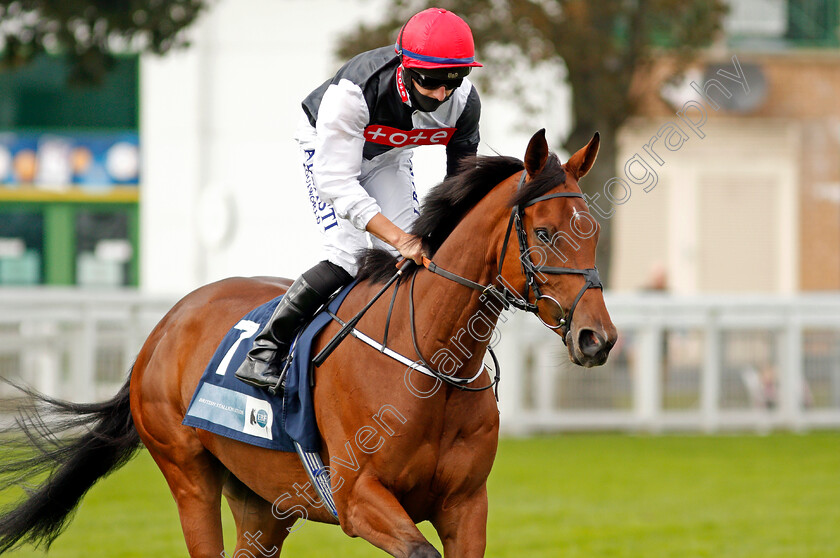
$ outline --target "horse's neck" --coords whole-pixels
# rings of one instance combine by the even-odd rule
[[[420,272],[415,285],[416,323],[421,339],[420,346],[427,357],[442,350],[460,358],[466,372],[476,371],[490,341],[502,307],[501,302],[491,295],[484,295],[480,292],[435,274]],[[495,283],[498,266],[498,248],[501,234],[500,225],[509,211],[505,202],[510,197],[511,189],[500,186],[489,193],[485,199],[461,221],[438,250],[433,259],[441,268],[483,285]]]

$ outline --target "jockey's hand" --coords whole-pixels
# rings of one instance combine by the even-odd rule
[[[417,265],[422,266],[423,264],[423,258],[425,255],[423,248],[422,238],[412,234],[405,233],[402,241],[395,246],[402,256],[407,259],[413,260]]]
[[[377,213],[368,223],[366,227],[367,231],[377,238],[387,243],[397,249],[403,257],[410,259],[419,265],[424,264],[422,259],[424,255],[422,238],[405,232],[380,213]]]

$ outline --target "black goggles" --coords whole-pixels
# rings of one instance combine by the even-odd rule
[[[464,77],[450,78],[443,78],[430,76],[422,74],[412,69],[406,69],[409,76],[422,88],[430,90],[437,90],[442,86],[448,90],[454,89],[460,86],[463,82]]]

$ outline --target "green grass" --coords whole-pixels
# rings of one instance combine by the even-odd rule
[[[487,557],[712,557],[716,558],[827,557],[840,556],[840,432],[801,435],[775,434],[768,436],[678,436],[574,435],[502,440],[489,486],[490,510]],[[68,530],[56,540],[48,555],[55,558],[156,557],[186,556],[175,506],[163,478],[145,451],[122,469],[99,483],[89,492]],[[385,555],[364,541],[346,537],[339,528],[309,522],[289,537],[283,556],[320,557],[356,557]],[[230,554],[234,527],[225,506],[226,538]],[[15,558],[43,556],[43,552],[26,548],[8,555]],[[420,526],[438,548],[439,543],[428,523]]]

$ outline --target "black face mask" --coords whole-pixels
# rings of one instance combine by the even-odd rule
[[[409,87],[409,94],[411,101],[413,107],[422,112],[433,112],[438,109],[441,105],[449,99],[449,94],[442,100],[437,100],[439,99],[429,97],[418,92],[414,87]]]
[[[442,101],[422,94],[414,87],[414,83],[410,75],[403,70],[403,79],[409,94],[411,102],[413,108],[422,112],[433,112],[439,108],[444,103],[450,99],[451,91]]]

